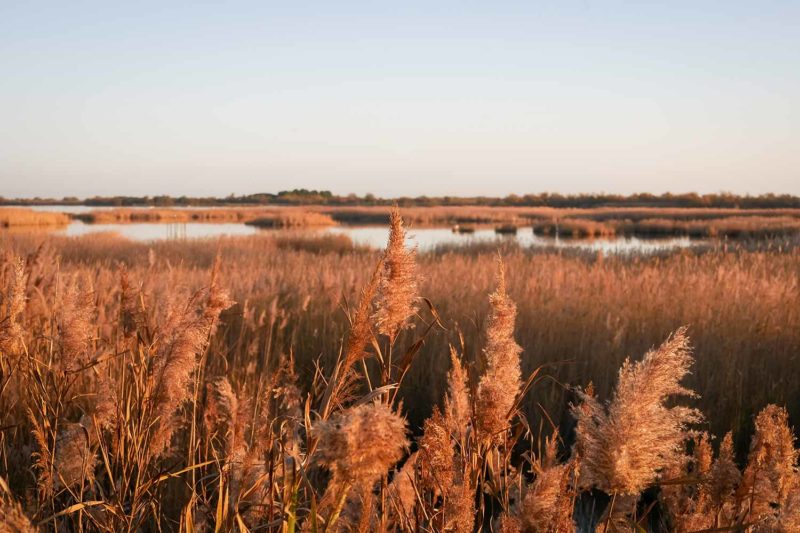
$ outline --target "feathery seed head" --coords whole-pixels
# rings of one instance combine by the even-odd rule
[[[497,289],[490,296],[491,309],[487,331],[487,341],[484,351],[486,367],[478,385],[476,409],[477,422],[482,432],[488,436],[494,436],[507,427],[510,413],[521,387],[520,355],[522,348],[515,342],[514,335],[516,312],[516,306],[506,293],[503,261],[498,261]]]
[[[20,505],[13,501],[8,502],[4,498],[0,498],[0,533],[36,533],[38,530],[31,522],[24,513]]]
[[[203,291],[190,300],[188,305],[174,308],[170,311],[159,332],[159,341],[151,365],[148,378],[148,389],[151,395],[153,414],[158,423],[150,442],[148,453],[150,457],[160,455],[167,451],[174,433],[178,428],[179,423],[175,418],[176,412],[184,401],[188,400],[191,395],[189,385],[197,363],[197,357],[203,350],[209,337],[213,334],[219,313],[234,303],[224,290],[220,289],[212,276],[212,283],[208,289]]]
[[[27,277],[25,270],[25,263],[20,257],[13,262],[13,271],[9,281],[7,289],[1,300],[5,305],[5,316],[0,317],[0,351],[7,352],[15,351],[23,332],[18,321],[25,308],[26,297]]]
[[[416,310],[415,302],[417,289],[417,281],[415,251],[405,247],[405,231],[399,210],[396,206],[391,212],[390,223],[390,234],[383,262],[383,272],[380,284],[375,319],[376,324],[380,333],[387,336],[393,342],[400,331],[413,325],[409,322],[410,317],[415,314]]]
[[[582,458],[580,475],[581,485],[588,487],[595,486],[609,493],[637,494],[657,479],[659,472],[680,461],[685,441],[689,438],[688,425],[702,421],[702,415],[696,410],[680,406],[668,408],[664,402],[674,395],[694,396],[693,392],[681,386],[680,382],[688,372],[693,360],[685,330],[681,327],[657,349],[649,351],[642,361],[634,364],[627,360],[620,371],[614,395],[606,410],[595,398],[584,394],[580,405],[573,407],[572,411],[578,422],[575,448]]]
[[[548,466],[539,471],[533,484],[526,493],[522,503],[521,519],[524,526],[523,530],[546,533],[566,533],[573,532],[575,528],[572,518],[573,512],[573,501],[569,486],[573,471],[574,463]]]
[[[741,474],[734,461],[732,433],[728,432],[721,443],[719,453],[711,468],[709,475],[708,487],[708,491],[711,502],[711,506],[715,509],[721,509],[727,504],[732,504],[733,495],[736,488],[739,484],[741,480]]]
[[[406,520],[413,515],[417,500],[417,485],[419,465],[419,452],[413,452],[403,465],[395,474],[389,486],[389,493],[393,501],[393,505],[394,513]]]
[[[424,433],[419,441],[422,470],[422,476],[425,486],[432,489],[436,492],[441,491],[451,486],[455,475],[454,452],[446,422],[442,416],[438,407],[434,407],[431,417],[424,422]]]
[[[83,482],[91,482],[94,478],[94,469],[97,463],[96,455],[89,447],[89,438],[86,430],[80,423],[67,423],[59,432],[56,442],[56,451],[54,460],[56,488],[62,487],[71,488],[79,486]]]
[[[451,364],[451,368],[448,374],[448,388],[447,395],[445,399],[445,421],[451,433],[457,436],[463,435],[472,420],[469,388],[467,372],[462,365],[459,357],[454,347],[450,346]]]
[[[753,519],[765,519],[782,510],[789,501],[789,497],[800,483],[800,474],[797,469],[798,451],[795,447],[793,432],[788,423],[788,411],[771,403],[758,414],[755,423],[755,433],[752,440],[748,460],[739,489],[740,497],[748,501],[751,515]]]
[[[388,406],[380,403],[373,403],[353,407],[338,413],[329,420],[317,423],[312,432],[318,438],[317,461],[327,467],[333,474],[335,480],[369,487],[388,471],[391,466],[401,459],[408,446],[405,419],[391,410]]]
[[[61,356],[58,362],[59,366],[66,371],[75,371],[88,362],[94,327],[92,321],[94,309],[94,299],[92,293],[80,290],[75,282],[69,284],[64,293],[59,311],[58,332],[58,338],[61,351]]]

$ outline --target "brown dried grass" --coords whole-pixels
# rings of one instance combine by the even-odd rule
[[[0,465],[0,511],[26,528],[28,519],[46,530],[262,530],[470,531],[500,526],[509,531],[560,531],[641,527],[660,531],[734,527],[750,531],[793,531],[798,522],[798,454],[789,418],[796,414],[798,370],[791,360],[800,344],[798,252],[723,251],[636,259],[509,253],[498,281],[495,254],[421,254],[413,259],[422,279],[403,298],[402,323],[388,347],[373,307],[392,308],[377,296],[382,282],[409,284],[383,266],[388,259],[366,250],[324,252],[281,246],[268,237],[144,245],[103,237],[76,238],[6,237],[0,263],[4,341],[0,349]],[[577,435],[573,437],[566,408],[571,386],[592,381],[597,391],[576,405]],[[742,474],[733,450],[749,440],[750,416],[775,401],[755,419],[753,444]],[[713,460],[711,440],[696,433],[701,428],[716,436],[734,430]],[[573,510],[587,497],[597,503],[597,513],[588,517]],[[420,293],[432,301],[409,314],[407,304]],[[611,504],[581,489],[590,486],[609,494]],[[412,438],[417,452],[401,466]],[[628,354],[646,353],[639,362],[623,362]],[[394,243],[396,255],[406,253],[400,238]],[[698,407],[710,420],[701,426]]]

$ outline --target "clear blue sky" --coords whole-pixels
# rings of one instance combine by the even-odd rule
[[[800,2],[441,2],[83,2],[0,1],[0,194],[7,197],[112,194],[228,195],[302,187],[384,195],[496,195],[531,192],[677,192],[800,193]]]

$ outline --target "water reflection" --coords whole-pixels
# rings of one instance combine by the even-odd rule
[[[89,224],[74,219],[68,226],[52,230],[53,234],[74,237],[95,233],[114,233],[126,238],[137,241],[176,240],[199,238],[213,238],[223,236],[243,236],[259,234],[288,235],[296,237],[330,234],[348,236],[355,244],[379,249],[385,246],[388,239],[389,230],[387,226],[338,226],[321,229],[295,230],[265,230],[239,223],[203,223],[197,222],[173,223]],[[530,227],[523,227],[515,234],[499,235],[492,229],[478,229],[473,233],[464,234],[452,232],[450,228],[413,228],[407,233],[411,244],[417,246],[420,251],[428,251],[440,246],[455,246],[476,244],[515,243],[524,248],[533,247],[548,247],[581,249],[612,254],[646,254],[695,246],[704,242],[685,238],[678,238],[654,240],[622,237],[609,239],[582,240],[578,239],[556,239],[535,235]]]
[[[409,240],[417,245],[421,251],[429,250],[441,245],[463,245],[489,243],[516,243],[522,247],[544,247],[573,248],[623,254],[637,253],[648,254],[671,249],[686,248],[701,244],[701,241],[692,241],[688,237],[667,239],[647,240],[630,237],[585,240],[579,239],[562,239],[537,236],[530,227],[523,227],[515,234],[499,235],[492,229],[481,229],[469,234],[454,233],[449,228],[411,228],[408,233]],[[370,226],[368,227],[333,227],[325,230],[332,233],[349,235],[355,244],[381,248],[386,245],[389,233],[388,226]]]

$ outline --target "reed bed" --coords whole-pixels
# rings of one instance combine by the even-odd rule
[[[500,224],[514,224],[520,226],[557,221],[563,224],[571,223],[588,225],[592,222],[597,223],[596,228],[610,227],[622,221],[636,222],[648,219],[657,219],[698,222],[711,219],[717,220],[751,218],[761,221],[776,218],[787,224],[800,219],[800,209],[669,208],[643,207],[611,208],[607,207],[589,208],[573,208],[482,206],[437,206],[433,207],[405,207],[400,210],[408,223],[415,226],[450,226],[468,224],[488,226]],[[341,224],[388,224],[391,208],[387,206],[368,206],[356,207],[334,206],[308,206],[307,208],[327,214]],[[603,222],[611,222],[610,226],[604,226]]]
[[[566,218],[549,221],[535,221],[532,225],[532,229],[535,233],[547,236],[557,236],[567,238],[585,238],[608,237],[615,235],[617,228],[608,223],[599,222],[589,219]]]
[[[244,223],[252,226],[268,228],[290,228],[313,227],[329,226],[337,224],[332,217],[326,214],[316,212],[300,211],[294,210],[290,211],[274,213],[270,216],[255,218]]]
[[[415,226],[448,226],[468,224],[490,225],[499,224],[519,224],[525,221],[525,217],[533,213],[545,216],[558,211],[550,208],[539,208],[533,209],[527,208],[472,206],[456,206],[450,207],[441,206],[437,207],[407,207],[400,210],[408,224]],[[388,224],[392,208],[387,206],[363,207],[335,207],[321,206],[312,208],[330,215],[336,221],[345,224]]]
[[[800,258],[797,251],[722,250],[647,258],[611,258],[522,252],[417,254],[406,246],[402,218],[395,212],[386,252],[289,243],[269,236],[140,245],[106,235],[79,239],[5,236],[0,271],[0,516],[8,530],[140,531],[642,531],[796,531],[800,520],[800,477],[792,425],[800,414],[796,353],[800,342]]]
[[[62,226],[68,224],[70,220],[69,216],[62,213],[35,211],[31,209],[17,208],[2,208],[0,211],[0,228],[13,228],[37,226]]]
[[[99,210],[73,215],[78,219],[88,223],[148,223],[171,222],[241,222],[263,227],[302,227],[331,225],[335,223],[329,216],[320,213],[298,208],[226,208],[204,209],[152,209],[118,208],[119,209]]]
[[[532,227],[534,231],[543,235],[552,236],[556,235],[567,238],[591,238],[621,236],[633,236],[649,238],[659,238],[675,236],[684,236],[694,238],[751,239],[772,239],[800,234],[800,218],[788,216],[732,216],[723,218],[688,219],[680,218],[649,218],[633,220],[629,219],[598,221],[590,218],[575,218],[571,217],[551,220],[533,222]]]

